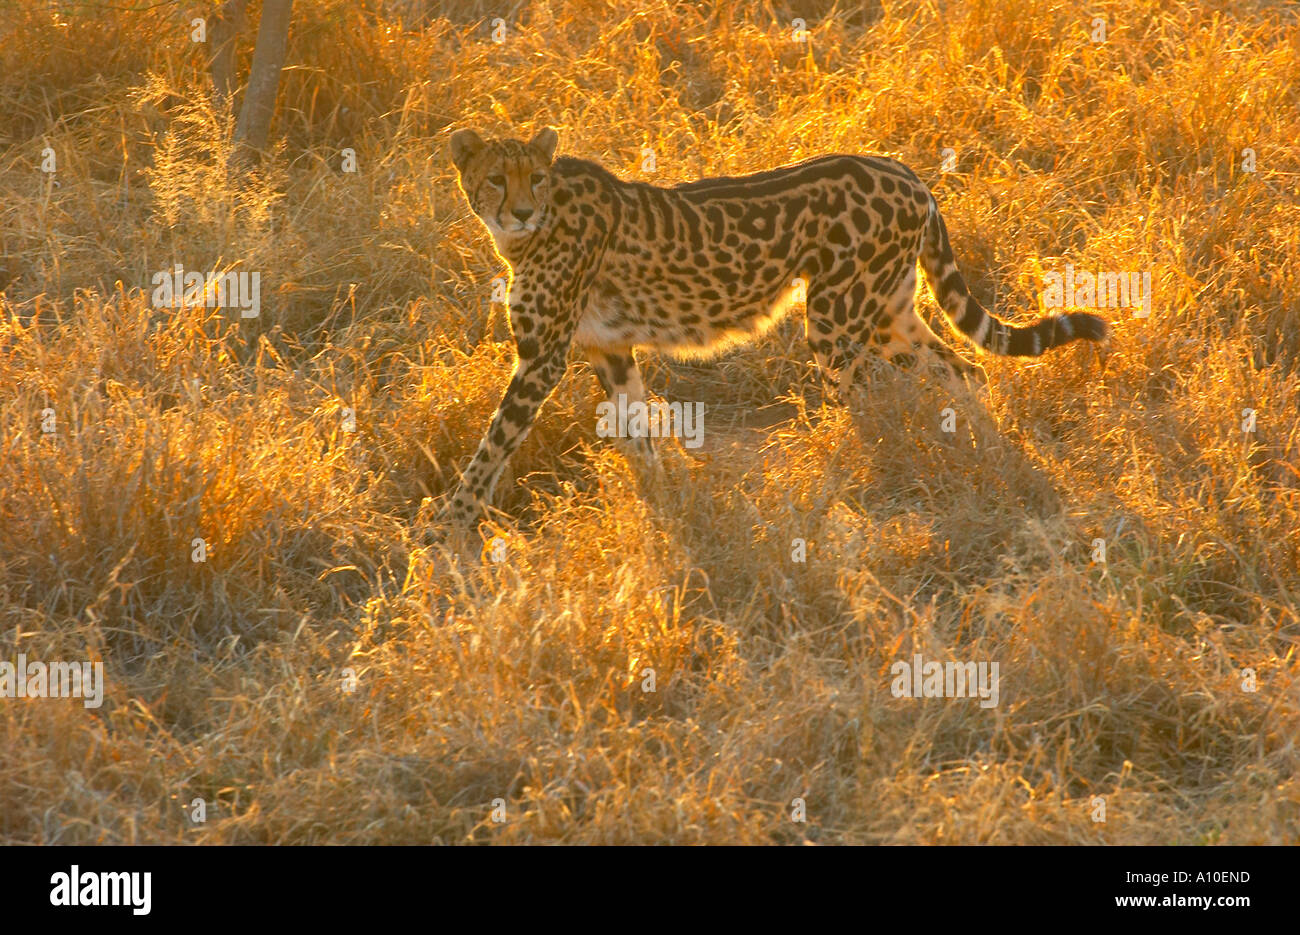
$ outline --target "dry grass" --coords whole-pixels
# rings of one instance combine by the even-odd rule
[[[0,700],[0,842],[564,842],[1295,843],[1300,836],[1298,645],[1300,634],[1300,47],[1294,6],[1265,2],[995,0],[771,3],[299,1],[276,127],[282,142],[260,177],[231,181],[189,21],[203,2],[129,12],[68,0],[60,22],[40,3],[3,5],[0,29],[0,660],[103,658],[106,702]],[[650,144],[663,182],[754,170],[829,151],[886,152],[907,162],[935,187],[971,288],[1007,318],[1035,318],[1042,269],[1150,270],[1156,297],[1149,320],[1117,312],[1109,357],[1076,345],[1036,362],[989,360],[993,421],[960,402],[955,435],[936,431],[948,397],[907,375],[881,380],[855,414],[824,404],[795,320],[758,344],[709,363],[647,362],[653,392],[706,403],[708,442],[700,459],[668,445],[663,479],[651,483],[595,433],[596,379],[575,362],[498,495],[506,562],[482,561],[478,542],[423,547],[419,500],[445,492],[492,413],[513,363],[501,312],[489,299],[500,265],[457,193],[444,145],[451,127],[531,131],[546,122],[561,128],[561,149],[633,175]],[[150,306],[151,276],[173,264],[262,271],[263,311],[255,321]],[[1002,703],[892,697],[890,665],[911,656],[1000,662]],[[789,41],[792,17],[808,20],[810,44]],[[189,823],[185,804],[207,799],[207,823]],[[1107,42],[1089,42],[1092,15],[1107,17]],[[342,148],[356,149],[360,172],[340,173]],[[211,544],[206,564],[189,560],[194,536]],[[508,19],[508,41],[489,41],[494,16]],[[45,146],[59,159],[53,178],[38,171]],[[956,149],[957,172],[939,173],[943,148]],[[795,537],[809,541],[807,563],[790,561]],[[807,823],[789,820],[794,797],[807,800]],[[1241,432],[1242,409],[1257,410],[1257,433]],[[1106,797],[1106,823],[1092,821],[1092,797]],[[1241,172],[1244,147],[1257,151],[1258,172]],[[1096,537],[1109,544],[1104,566],[1090,561]],[[1258,692],[1240,690],[1245,667],[1258,672]]]

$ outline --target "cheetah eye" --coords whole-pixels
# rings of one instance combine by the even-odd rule
[[[496,174],[488,177],[488,182],[497,187],[504,188],[506,180],[503,174]]]
[[[544,173],[536,172],[531,175],[531,182],[533,186],[539,185],[546,180],[546,176]]]

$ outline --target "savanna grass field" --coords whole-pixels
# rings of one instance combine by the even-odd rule
[[[1265,0],[891,0],[794,2],[297,0],[268,148],[247,171],[231,162],[233,112],[214,98],[207,45],[192,34],[216,3],[0,2],[0,659],[102,661],[102,705],[70,698],[0,697],[0,842],[8,844],[1290,844],[1300,839],[1300,16],[1295,5]],[[657,474],[596,431],[600,385],[576,355],[475,529],[447,533],[434,520],[499,403],[516,358],[498,280],[508,272],[457,186],[447,141],[456,128],[527,139],[546,125],[559,130],[559,150],[658,185],[753,172],[833,152],[892,155],[934,190],[970,291],[1001,317],[1022,326],[1044,315],[1049,274],[1073,270],[1149,273],[1151,308],[1099,307],[1112,336],[1029,359],[978,357],[990,377],[987,405],[906,370],[878,373],[848,407],[825,391],[796,313],[761,340],[706,361],[642,355],[651,395],[705,405],[702,447],[663,438]],[[260,273],[260,313],[155,303],[155,276],[175,268]],[[895,666],[915,660],[998,663],[998,702],[898,693]],[[976,359],[922,287],[918,307],[960,354]],[[252,0],[235,61],[248,74],[261,3]]]

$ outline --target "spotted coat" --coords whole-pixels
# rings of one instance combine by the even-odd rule
[[[914,310],[918,258],[945,315],[976,346],[999,355],[1031,356],[1078,338],[1101,341],[1107,332],[1102,318],[1082,313],[1049,316],[1028,327],[1014,327],[992,316],[970,295],[953,258],[946,229],[932,194],[908,167],[882,156],[832,155],[742,177],[711,178],[667,188],[618,178],[594,162],[553,155],[559,138],[548,128],[530,140],[484,140],[470,129],[454,133],[450,144],[462,191],[512,271],[508,315],[519,359],[495,416],[446,508],[450,521],[468,523],[489,503],[497,478],[564,372],[570,346],[580,347],[612,400],[645,401],[633,348],[651,348],[682,356],[704,356],[761,334],[789,310],[800,290],[805,294],[807,339],[820,366],[842,388],[856,378],[860,365],[875,357],[910,366],[921,351],[951,379],[984,375],[939,339]],[[641,455],[653,459],[649,437],[632,440]]]

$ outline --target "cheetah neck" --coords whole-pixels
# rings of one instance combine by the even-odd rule
[[[493,240],[497,253],[513,266],[522,258],[532,240],[544,229],[545,224],[532,231],[510,233],[497,229],[490,229]]]

